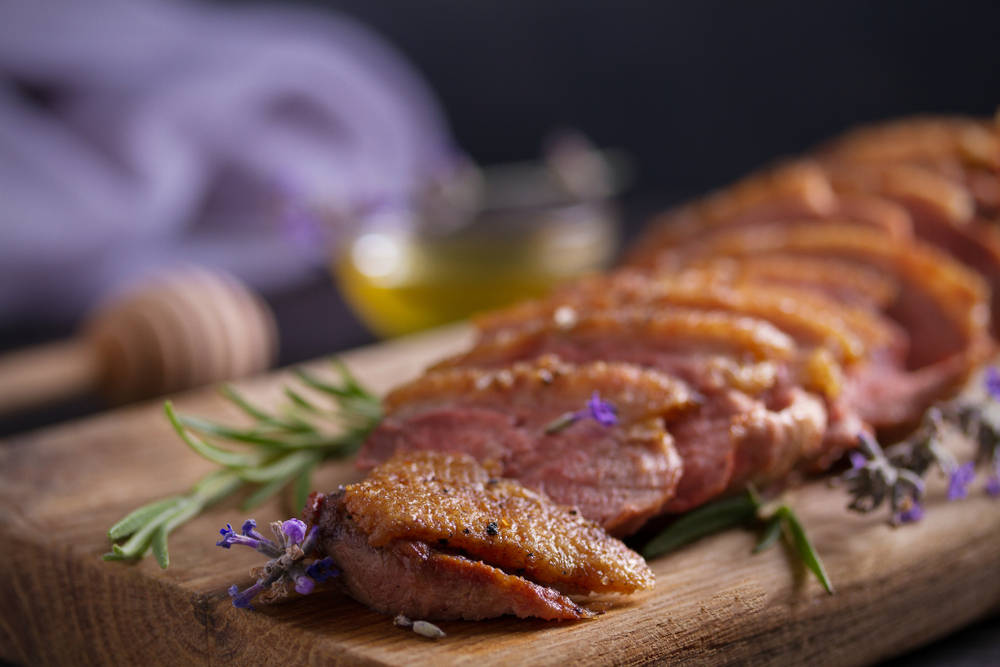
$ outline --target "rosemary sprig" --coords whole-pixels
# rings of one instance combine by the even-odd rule
[[[748,487],[746,491],[737,496],[722,499],[705,505],[684,515],[651,540],[642,551],[642,555],[648,560],[678,548],[705,536],[738,526],[761,529],[761,537],[752,553],[759,553],[774,545],[781,535],[806,566],[817,578],[828,593],[832,594],[834,589],[817,552],[792,508],[784,501],[764,502],[753,487]]]
[[[273,413],[251,403],[230,386],[221,387],[221,394],[254,421],[247,427],[230,426],[196,417],[178,415],[169,401],[164,404],[165,414],[178,436],[196,453],[222,467],[201,480],[187,493],[155,501],[137,509],[113,525],[107,533],[113,549],[103,556],[105,560],[135,560],[152,550],[161,568],[169,567],[167,538],[171,531],[247,484],[259,485],[243,502],[243,509],[253,508],[291,484],[296,508],[304,507],[310,489],[313,471],[325,460],[342,458],[353,455],[381,418],[381,402],[356,381],[343,364],[334,361],[340,380],[333,384],[299,369],[295,374],[298,380],[323,401],[318,401],[295,389],[286,388],[287,404]],[[219,440],[243,444],[239,451],[220,446]]]

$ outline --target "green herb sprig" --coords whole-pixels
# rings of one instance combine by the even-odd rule
[[[162,569],[169,566],[167,539],[171,531],[249,483],[258,487],[243,501],[243,509],[255,508],[290,484],[293,488],[296,510],[304,506],[311,488],[312,474],[322,461],[346,458],[354,453],[383,416],[379,399],[359,384],[342,363],[333,361],[340,380],[332,384],[299,369],[294,373],[304,387],[312,390],[309,397],[301,389],[285,388],[286,404],[276,412],[270,412],[252,404],[230,386],[223,386],[221,394],[254,421],[249,427],[234,427],[195,417],[178,415],[169,401],[163,405],[167,418],[180,438],[196,453],[222,467],[198,482],[187,493],[159,500],[138,508],[113,525],[107,533],[113,549],[103,556],[105,560],[136,560],[151,550]],[[243,444],[239,450],[223,447],[212,440]],[[313,394],[323,401],[313,400]]]
[[[803,563],[816,577],[827,592],[832,594],[834,589],[817,551],[808,537],[801,522],[788,504],[782,501],[765,502],[751,486],[744,493],[707,504],[684,515],[651,540],[642,551],[642,555],[648,560],[674,550],[708,535],[739,526],[760,530],[762,534],[752,553],[759,553],[771,547],[783,536],[790,547]]]

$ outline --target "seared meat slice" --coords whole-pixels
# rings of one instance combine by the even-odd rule
[[[592,614],[571,601],[565,594],[588,593],[629,593],[653,587],[654,577],[642,558],[570,508],[558,506],[543,495],[528,490],[512,480],[497,479],[468,455],[413,452],[396,456],[373,470],[365,480],[329,495],[315,494],[306,508],[306,520],[318,526],[321,550],[336,560],[351,596],[382,612],[430,619],[479,619],[505,614],[553,619],[580,619]]]
[[[997,315],[993,323],[994,333],[1000,333],[1000,241],[997,237],[995,225],[976,218],[976,203],[970,191],[959,182],[923,167],[906,164],[868,164],[860,165],[838,163],[829,167],[838,190],[874,192],[894,200],[907,209],[914,223],[914,230],[919,238],[944,250],[985,277],[991,287],[993,312]]]
[[[791,286],[814,290],[832,299],[853,305],[863,306],[880,310],[890,305],[895,299],[898,289],[894,280],[885,273],[852,262],[834,258],[805,257],[776,253],[763,257],[754,256],[734,257],[710,257],[693,265],[697,269],[712,271],[725,276],[728,282],[750,282]]]
[[[601,308],[590,302],[558,298],[550,302],[533,302],[534,310],[517,307],[528,319],[507,320],[502,331],[487,330],[482,338],[469,351],[443,361],[436,367],[479,366],[494,366],[537,357],[551,353],[573,362],[584,361],[582,357],[560,347],[560,341],[567,340],[576,350],[582,345],[589,346],[588,360],[618,360],[665,368],[661,363],[650,359],[650,355],[667,355],[678,358],[672,364],[684,365],[685,360],[719,356],[734,357],[740,361],[791,360],[797,352],[793,339],[765,320],[729,312],[669,306],[652,309],[634,305]],[[628,344],[633,337],[638,339],[639,348]]]
[[[629,252],[626,263],[632,266],[649,268],[655,266],[657,255],[664,250],[696,239],[704,233],[730,226],[748,226],[763,223],[839,220],[874,226],[902,239],[912,236],[911,222],[905,209],[891,201],[862,193],[844,193],[835,191],[821,163],[805,160],[800,160],[752,175],[720,191],[656,217]]]
[[[987,358],[992,348],[987,325],[989,309],[986,302],[988,290],[979,276],[935,248],[917,241],[904,245],[870,228],[830,223],[823,225],[760,227],[753,230],[730,230],[712,235],[675,252],[682,256],[744,255],[767,256],[771,253],[840,258],[885,272],[894,277],[899,287],[897,299],[886,312],[911,333],[906,370],[881,363],[860,380],[862,372],[853,373],[857,384],[852,394],[852,403],[865,420],[878,428],[898,428],[915,421],[932,402],[942,399],[962,384],[970,371]]]
[[[990,292],[979,275],[935,248],[919,241],[904,244],[872,229],[857,225],[831,223],[822,225],[805,224],[801,225],[759,226],[751,230],[733,229],[707,236],[692,244],[672,251],[676,257],[769,255],[773,253],[848,260],[890,274],[899,286],[897,298],[887,312],[910,333],[909,367],[918,368],[979,346],[987,335],[985,328],[989,310],[985,302]]]
[[[682,465],[663,420],[695,408],[698,397],[679,379],[629,364],[597,362],[573,366],[548,358],[500,369],[458,368],[432,371],[390,393],[385,400],[387,416],[368,439],[358,456],[358,466],[368,467],[386,459],[398,451],[431,450],[471,453],[478,461],[499,463],[503,475],[520,481],[529,488],[545,493],[561,504],[574,506],[614,534],[628,534],[659,512],[675,493]],[[617,409],[617,425],[604,425],[590,419],[569,420],[567,426],[558,429],[554,424],[584,409],[594,392]],[[716,436],[729,444],[727,432]]]
[[[548,318],[557,319],[569,312],[592,312],[596,310],[629,307],[644,308],[654,312],[660,309],[680,308],[725,311],[771,322],[780,329],[800,341],[829,348],[837,359],[851,362],[867,357],[884,355],[893,358],[905,352],[907,337],[899,327],[867,309],[838,302],[813,290],[782,286],[748,280],[729,283],[724,272],[688,270],[680,273],[651,275],[634,271],[622,271],[576,283],[545,300],[529,302],[479,318],[477,322],[484,341],[501,335],[505,329],[514,328],[523,323]],[[711,254],[702,252],[698,244],[692,244],[693,253],[678,255],[700,257]]]
[[[1000,128],[996,122],[983,119],[955,117],[917,117],[897,120],[852,130],[821,148],[820,154],[824,159],[851,164],[910,164],[924,167],[960,182],[974,197],[981,215],[993,215],[1000,211]]]
[[[439,620],[455,619],[478,620],[513,614],[522,618],[535,617],[547,620],[575,620],[589,617],[593,614],[556,590],[544,587],[485,563],[432,548],[425,542],[401,540],[382,548],[373,547],[333,497],[324,501],[325,540],[322,548],[337,562],[343,564],[341,578],[351,597],[380,612],[392,615],[401,614],[412,618]]]
[[[789,338],[764,321],[727,312],[666,307],[661,308],[583,309],[561,324],[550,317],[541,317],[476,345],[468,352],[443,363],[448,366],[499,366],[552,354],[565,361],[580,364],[599,359],[628,362],[668,372],[690,384],[706,399],[694,410],[668,420],[667,428],[685,465],[676,494],[665,510],[683,512],[728,489],[741,486],[751,480],[764,483],[788,472],[798,461],[817,456],[827,423],[823,402],[789,384],[789,366],[798,352]]]
[[[928,223],[958,225],[971,221],[975,215],[976,207],[973,197],[961,183],[921,166],[906,164],[880,164],[862,165],[831,162],[825,165],[834,188],[839,192],[850,193],[872,193],[896,202],[905,207],[909,213],[914,224],[914,232],[922,237]]]

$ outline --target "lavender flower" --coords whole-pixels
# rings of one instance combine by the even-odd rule
[[[267,596],[272,599],[282,597],[286,594],[288,585],[292,584],[297,592],[304,595],[311,593],[315,585],[339,574],[332,559],[328,557],[317,560],[307,567],[304,561],[317,550],[317,530],[315,526],[307,531],[307,526],[303,521],[294,518],[281,522],[274,522],[270,524],[275,541],[264,538],[256,529],[256,521],[249,519],[243,523],[241,536],[229,524],[219,532],[224,538],[216,545],[229,549],[233,544],[244,545],[266,554],[270,559],[264,566],[252,569],[251,574],[257,578],[257,582],[241,592],[235,584],[227,589],[235,607],[251,609],[251,599],[267,590]]]
[[[280,549],[277,544],[261,535],[254,530],[256,523],[250,520],[243,524],[243,534],[238,534],[228,522],[225,529],[220,529],[221,540],[216,543],[217,546],[228,549],[235,544],[249,547],[273,557],[280,555]]]
[[[847,453],[851,464],[851,468],[855,470],[863,468],[867,463],[868,459],[860,452],[853,450]]]
[[[995,470],[988,478],[985,486],[985,490],[987,494],[994,498],[1000,497],[1000,470]]]
[[[947,498],[952,501],[965,498],[967,495],[968,487],[975,478],[975,463],[970,461],[964,464],[957,466],[950,472],[949,483]]]
[[[228,594],[232,598],[233,607],[248,609],[252,609],[251,600],[259,593],[263,590],[264,586],[263,582],[259,581],[245,590],[246,591],[240,592],[236,584],[232,585],[228,590]]]
[[[611,403],[604,401],[600,398],[599,392],[595,390],[587,404],[587,412],[581,411],[578,415],[582,418],[589,416],[602,425],[606,427],[617,425],[618,421],[616,408]]]
[[[315,581],[305,574],[295,577],[295,590],[302,595],[307,595],[311,593],[315,585]]]
[[[331,578],[338,576],[341,572],[336,567],[331,557],[326,557],[312,563],[306,570],[307,575],[318,583],[322,583]]]
[[[899,524],[911,523],[919,521],[923,518],[924,512],[922,505],[916,501],[911,501],[908,506],[897,512],[894,516],[894,523]]]
[[[995,366],[991,366],[986,369],[984,381],[984,386],[988,394],[995,400],[1000,400],[1000,370]]]
[[[913,465],[914,454],[922,450],[912,448],[889,455],[869,433],[859,433],[858,438],[858,449],[850,456],[852,467],[843,473],[841,478],[853,498],[848,506],[849,510],[865,513],[873,511],[888,500],[891,510],[891,520],[894,525],[916,521],[922,516],[921,500],[925,492],[925,485],[920,473],[907,465]],[[920,456],[921,461],[926,457]]]
[[[282,531],[291,544],[299,544],[304,540],[306,532],[306,524],[298,518],[292,518],[282,522]]]
[[[545,434],[551,434],[559,432],[580,420],[590,418],[605,427],[610,427],[618,424],[617,410],[612,403],[600,399],[599,392],[595,390],[587,403],[585,408],[576,412],[565,413],[548,424],[545,429]]]

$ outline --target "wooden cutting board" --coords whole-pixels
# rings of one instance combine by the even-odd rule
[[[109,546],[104,532],[115,520],[142,503],[183,490],[213,467],[190,452],[172,433],[157,401],[19,437],[0,445],[0,656],[27,664],[203,664],[225,662],[253,664],[410,664],[637,663],[642,662],[854,664],[871,662],[926,643],[1000,607],[1000,505],[977,490],[965,501],[946,503],[941,486],[933,486],[925,520],[896,530],[886,525],[884,515],[858,516],[845,511],[845,492],[817,480],[791,497],[826,564],[838,592],[831,597],[780,548],[751,556],[755,536],[739,529],[726,532],[655,560],[656,590],[627,600],[594,621],[561,623],[509,619],[440,623],[449,636],[437,642],[425,640],[330,589],[249,612],[233,608],[226,591],[230,584],[249,585],[248,568],[259,563],[253,551],[215,548],[219,527],[246,518],[232,498],[177,530],[170,539],[172,567],[161,571],[151,557],[133,565],[100,561]],[[416,374],[428,363],[463,346],[470,332],[458,327],[358,350],[342,356],[360,379],[379,392]],[[235,420],[236,414],[212,391],[199,391],[176,398],[181,412]],[[240,384],[253,399],[275,402],[287,377],[280,373]],[[317,483],[324,489],[358,478],[349,462],[325,467]],[[287,517],[288,512],[277,499],[252,513],[259,523]]]

